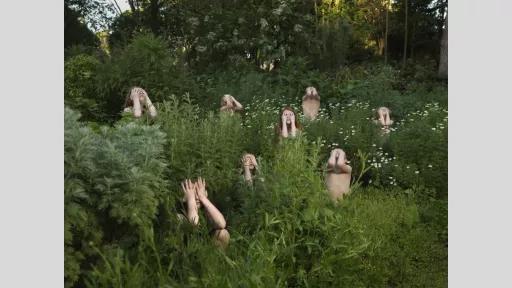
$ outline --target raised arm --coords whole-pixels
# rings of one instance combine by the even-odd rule
[[[199,178],[196,184],[196,192],[199,199],[201,203],[205,209],[207,216],[213,224],[215,229],[226,229],[226,222],[224,217],[220,211],[210,202],[206,195],[206,190],[205,188],[206,184],[204,179]]]
[[[155,118],[157,116],[157,112],[155,107],[152,103],[148,95],[146,93],[145,98],[146,106],[148,110],[151,117],[151,118]]]
[[[343,173],[351,173],[352,171],[352,167],[346,164],[346,158],[345,153],[342,149],[337,148],[333,150],[332,149],[327,165],[327,171],[329,172],[338,174]]]
[[[185,195],[186,200],[187,204],[187,218],[191,224],[198,226],[199,222],[198,209],[195,198],[196,198],[195,185],[191,180],[187,179],[185,181],[181,183],[182,188]]]
[[[258,169],[258,165],[255,156],[252,154],[247,153],[242,157],[242,161],[244,173],[244,177],[247,182],[252,182],[252,178],[253,178],[251,170],[255,169],[256,170]]]
[[[232,95],[231,97],[232,102],[234,105],[234,109],[237,110],[243,110],[243,108],[242,104],[237,101]]]
[[[341,170],[341,173],[346,173],[350,174],[352,171],[352,167],[347,164],[338,164],[337,167],[337,169],[338,167],[340,172]]]
[[[134,94],[134,91],[132,90],[131,96],[133,103],[133,111],[134,115],[136,118],[141,117],[142,113],[141,104],[138,95]]]
[[[295,137],[297,133],[297,129],[295,123],[295,114],[292,114],[291,117],[291,129],[290,133],[292,137]]]
[[[282,116],[282,122],[281,129],[280,133],[282,137],[287,138],[288,136],[288,132],[286,120],[286,116]]]

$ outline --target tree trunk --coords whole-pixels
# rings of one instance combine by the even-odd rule
[[[408,29],[408,0],[405,0],[405,15],[404,38],[404,42],[403,59],[402,68],[405,68],[407,55],[407,51]]]
[[[448,11],[446,16],[445,23],[445,27],[443,31],[443,35],[441,40],[440,55],[439,67],[438,74],[439,78],[446,79],[448,78]]]
[[[412,43],[408,46],[410,46],[410,49],[409,58],[414,59],[414,49],[416,45],[415,44],[415,36],[414,38],[416,31],[416,22],[413,16],[413,25],[411,33],[411,37],[410,42]]]
[[[377,39],[376,39],[378,50],[378,55],[381,56],[384,54],[385,46],[385,38],[381,36]]]
[[[151,14],[150,21],[150,27],[153,33],[153,34],[157,35],[159,34],[160,26],[160,20],[159,5],[158,0],[151,0],[150,3],[150,16]]]
[[[116,8],[117,8],[118,15],[121,15],[122,13],[122,11],[119,5],[118,6],[117,0],[113,0],[114,3]]]
[[[389,1],[390,0],[386,1],[386,22],[385,33],[384,42],[385,60],[385,65],[387,65],[388,57],[388,40],[389,22],[389,4],[388,6]]]
[[[128,3],[132,12],[135,12],[137,9],[136,5],[134,1],[135,0],[128,0]]]

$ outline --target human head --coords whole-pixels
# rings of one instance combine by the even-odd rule
[[[231,98],[232,96],[228,94],[225,94],[221,99],[221,106],[233,106],[232,100]]]
[[[281,124],[283,115],[284,116],[286,116],[286,123],[287,125],[291,125],[291,115],[294,115],[295,120],[295,124],[296,128],[300,128],[300,124],[298,121],[298,117],[293,108],[287,106],[282,109],[279,120],[280,126]]]
[[[142,91],[140,90],[145,91],[141,88],[137,87],[131,87],[125,99],[125,108],[128,107],[133,107],[134,103],[134,101],[133,97],[138,97],[139,103],[143,105],[145,104],[146,100],[146,93],[139,93]],[[133,93],[135,88],[136,88],[138,93]]]
[[[243,165],[248,165],[249,169],[251,169],[251,170],[257,167],[256,159],[255,158],[253,154],[248,153],[244,153],[241,160]]]
[[[216,229],[210,234],[212,234],[213,240],[216,245],[224,249],[227,248],[228,244],[229,244],[230,236],[229,232],[225,229]]]
[[[197,209],[201,208],[201,203],[197,195],[197,194],[196,192],[195,199]],[[185,195],[182,199],[182,202],[186,203],[187,202],[187,198]],[[195,190],[196,184],[197,186],[196,182],[193,182],[194,188]],[[206,197],[208,197],[208,193],[206,189],[205,191]]]

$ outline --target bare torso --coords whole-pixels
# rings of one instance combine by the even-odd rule
[[[328,171],[325,179],[327,188],[329,192],[331,199],[336,202],[339,199],[350,192],[350,187],[352,167],[346,164],[346,158],[345,153],[342,149],[336,148],[331,151],[331,154],[328,160],[327,167]]]
[[[350,188],[351,174],[349,173],[343,173],[339,174],[333,173],[327,173],[326,178],[326,185],[332,200],[335,201],[341,198],[350,192]]]

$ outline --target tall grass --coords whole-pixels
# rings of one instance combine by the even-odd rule
[[[180,101],[174,96],[170,100],[158,104],[159,116],[155,123],[124,120],[114,127],[89,128],[78,122],[78,115],[67,108],[66,115],[66,271],[68,284],[80,282],[89,287],[170,287],[181,286],[194,287],[329,286],[368,287],[396,286],[405,287],[446,287],[446,228],[442,200],[427,190],[440,174],[425,173],[409,175],[393,174],[400,186],[383,181],[389,171],[370,160],[378,156],[386,160],[383,150],[376,143],[380,136],[370,120],[371,108],[366,102],[327,105],[318,120],[305,124],[305,132],[298,138],[277,143],[273,124],[278,117],[279,107],[287,103],[278,97],[248,104],[244,115],[232,115],[203,111],[186,97]],[[176,206],[182,196],[179,185],[183,178],[206,177],[209,196],[226,217],[232,238],[228,251],[217,250],[211,243],[206,220],[198,229],[178,221]],[[322,173],[329,149],[338,145],[346,150],[354,168],[354,181],[364,165],[370,167],[362,186],[353,190],[351,196],[338,205],[331,203],[327,196]],[[390,161],[402,165],[422,165],[420,152],[432,146],[409,146],[409,133],[445,122],[443,110],[432,104],[425,107],[430,113],[411,113],[410,118],[417,126],[409,126],[407,119],[389,137],[387,150],[395,156]],[[242,180],[240,158],[244,152],[256,153],[261,166],[253,185],[248,185]],[[427,162],[444,161],[445,154],[432,154]],[[434,141],[444,142],[444,133],[427,135]]]
[[[446,86],[432,81],[421,81],[425,71],[399,71],[389,67],[348,67],[330,75],[313,70],[301,59],[290,59],[281,65],[279,73],[264,73],[249,69],[242,72],[228,69],[209,74],[172,78],[177,72],[173,58],[156,39],[145,37],[132,44],[117,58],[101,63],[88,58],[71,58],[67,64],[67,93],[70,105],[75,109],[83,111],[88,104],[82,100],[87,91],[98,91],[99,105],[82,119],[79,112],[65,108],[65,282],[67,287],[406,287],[447,287],[447,107]],[[226,218],[232,241],[226,251],[217,249],[212,243],[207,222],[203,214],[199,228],[180,222],[177,216],[183,195],[180,186],[182,179],[199,177],[206,178],[209,197]],[[289,105],[300,111],[300,101],[304,88],[310,85],[318,87],[323,102],[318,120],[305,121],[299,111],[297,116],[305,126],[299,138],[278,141],[275,129],[281,108]],[[330,201],[324,184],[325,166],[330,150],[336,147],[344,149],[353,168],[352,194],[337,205]],[[148,90],[158,109],[158,117],[154,120],[144,118],[136,120],[129,115],[101,115],[101,104],[112,114],[116,103],[122,101],[122,91],[132,79],[152,86]],[[383,105],[390,106],[395,124],[390,134],[383,136],[372,122],[373,109]],[[240,159],[246,151],[256,155],[260,167],[251,186],[243,180]],[[218,113],[219,97],[229,92],[244,104],[245,112],[233,115]],[[136,66],[152,55],[161,55],[165,62],[153,61]],[[116,121],[110,126],[82,121],[102,121],[102,116]],[[143,56],[130,60],[139,50],[150,50]],[[120,75],[125,67],[133,68],[130,75]],[[160,75],[155,78],[145,70],[161,71]]]

